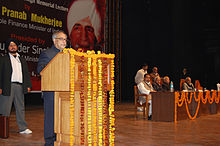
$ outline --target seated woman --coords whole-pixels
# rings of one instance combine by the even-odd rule
[[[158,75],[156,78],[155,76],[155,80],[152,84],[153,87],[155,91],[161,91],[162,89],[161,83],[161,79]]]
[[[184,82],[182,87],[183,91],[194,91],[194,89],[195,89],[193,84],[191,82],[191,78],[190,77],[186,77],[185,82],[185,84]]]

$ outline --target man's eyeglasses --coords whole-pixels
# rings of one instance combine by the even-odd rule
[[[59,39],[61,41],[67,41],[67,39],[65,38],[56,38],[54,39]]]

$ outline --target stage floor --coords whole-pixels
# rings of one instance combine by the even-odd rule
[[[116,111],[116,133],[115,146],[159,146],[163,145],[170,146],[174,145],[176,146],[180,145],[193,146],[215,146],[220,145],[220,114],[204,116],[198,118],[194,120],[186,120],[180,121],[176,124],[172,122],[154,122],[142,119],[142,113],[138,113],[138,117],[136,120],[134,117],[134,105],[131,103],[124,103],[120,104],[117,104],[115,109]],[[26,119],[29,126],[28,126],[34,133],[30,135],[22,135],[17,132],[17,128],[15,116],[15,112],[13,110],[10,119],[10,137],[7,139],[0,139],[0,145],[7,146],[44,146],[43,131],[43,106],[27,106],[26,109]]]

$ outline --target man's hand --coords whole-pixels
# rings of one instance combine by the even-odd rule
[[[28,92],[28,94],[31,90],[31,88],[27,88]]]
[[[2,89],[0,89],[0,96],[2,93]]]
[[[158,92],[154,90],[153,90],[150,92]]]

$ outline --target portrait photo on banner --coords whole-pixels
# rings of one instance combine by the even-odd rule
[[[97,51],[100,50],[101,52],[104,46],[104,28],[105,8],[105,0],[74,0],[70,3],[69,8],[69,10],[67,14],[67,29],[69,37],[71,41],[71,47],[78,51],[85,52],[88,50],[93,50]]]

